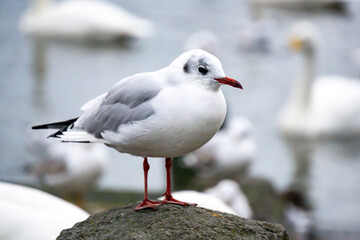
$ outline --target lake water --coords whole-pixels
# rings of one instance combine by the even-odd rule
[[[157,70],[167,65],[182,52],[185,39],[193,32],[203,29],[211,30],[218,36],[220,44],[219,58],[227,75],[239,80],[244,87],[243,92],[226,86],[222,88],[228,102],[228,117],[240,115],[248,117],[254,123],[259,152],[252,169],[252,174],[270,179],[280,191],[296,181],[306,181],[309,187],[307,192],[315,206],[314,219],[317,227],[324,229],[331,229],[335,227],[342,231],[358,232],[360,228],[360,186],[360,145],[358,141],[334,142],[319,143],[308,148],[290,147],[280,137],[275,126],[276,117],[286,100],[301,63],[299,57],[287,49],[286,36],[290,26],[299,20],[306,19],[312,21],[321,28],[321,37],[319,53],[317,59],[317,74],[338,74],[354,77],[360,77],[360,67],[355,64],[352,58],[353,51],[360,47],[360,24],[359,17],[327,11],[312,12],[303,12],[269,9],[263,12],[265,18],[274,18],[275,26],[270,33],[273,44],[272,51],[266,54],[245,52],[238,49],[239,33],[242,19],[250,19],[251,15],[245,1],[158,1],[114,1],[130,11],[156,23],[156,33],[153,38],[136,41],[129,47],[50,43],[45,46],[37,46],[18,31],[18,22],[28,3],[24,1],[0,1],[0,180],[27,183],[32,183],[33,179],[23,175],[21,170],[24,163],[30,160],[26,146],[30,125],[72,118],[80,114],[79,108],[88,100],[106,91],[119,80],[134,73]],[[111,160],[100,184],[101,188],[142,190],[142,160],[110,150]],[[164,175],[163,162],[151,160],[150,185],[151,191],[161,191],[164,187]],[[302,161],[310,161],[303,170]]]

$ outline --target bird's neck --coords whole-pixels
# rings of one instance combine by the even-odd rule
[[[222,86],[217,82],[213,81],[213,82],[207,80],[201,79],[195,79],[191,81],[191,85],[192,84],[199,87],[199,88],[204,89],[210,91],[216,92],[220,90],[220,86]]]
[[[305,51],[303,54],[303,65],[298,79],[297,80],[294,91],[295,97],[294,99],[299,107],[303,109],[307,109],[310,101],[311,95],[311,88],[312,82],[314,78],[315,63],[315,59],[314,52],[312,51]]]
[[[32,8],[34,10],[32,11],[39,12],[47,8],[52,2],[52,0],[33,0]]]

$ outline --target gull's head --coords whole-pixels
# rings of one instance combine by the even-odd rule
[[[289,36],[289,44],[292,49],[296,51],[299,51],[307,53],[308,52],[314,52],[318,43],[318,30],[316,26],[312,23],[308,21],[301,21],[293,26],[290,31]]]
[[[176,59],[171,63],[169,67],[175,69],[182,74],[186,80],[194,83],[206,86],[210,88],[217,89],[223,84],[229,85],[238,88],[242,88],[241,84],[237,81],[233,79],[226,76],[222,68],[221,62],[213,55],[205,51],[199,49],[195,49],[186,52],[182,54]]]

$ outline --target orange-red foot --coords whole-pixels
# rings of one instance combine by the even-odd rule
[[[152,201],[148,199],[144,199],[142,203],[138,206],[135,208],[135,212],[136,211],[144,209],[151,208],[154,210],[158,210],[155,208],[160,205],[162,205],[162,203],[158,201]]]
[[[197,206],[197,204],[193,203],[189,203],[181,201],[175,199],[171,196],[165,196],[165,199],[161,201],[161,204],[175,204],[183,206]]]

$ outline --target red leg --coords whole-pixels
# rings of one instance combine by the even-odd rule
[[[144,160],[143,164],[144,176],[144,199],[142,203],[134,209],[137,210],[139,210],[149,208],[154,208],[152,209],[156,210],[156,206],[162,205],[159,203],[161,202],[157,202],[149,200],[148,195],[148,190],[147,192],[148,186],[147,182],[148,176],[148,172],[150,168],[149,163],[148,165],[147,157],[145,157]]]
[[[172,159],[170,158],[166,158],[165,161],[166,172],[167,178],[167,183],[166,192],[162,195],[165,197],[163,201],[160,203],[165,204],[171,203],[185,206],[193,205],[191,206],[196,206],[197,204],[192,203],[188,203],[174,199],[172,196],[171,191],[171,175]]]

